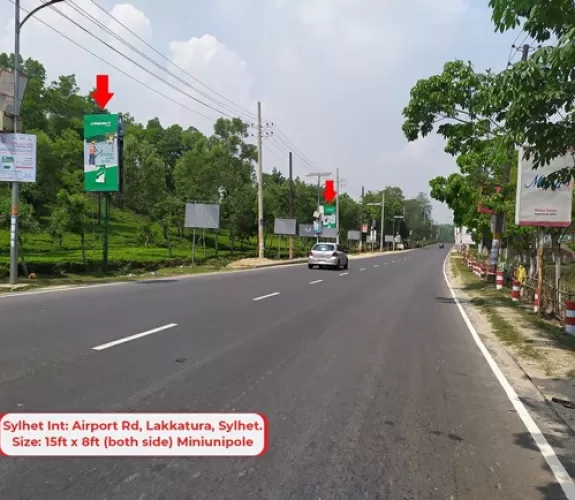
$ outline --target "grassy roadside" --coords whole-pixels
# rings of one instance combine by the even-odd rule
[[[465,265],[462,258],[457,255],[451,255],[450,260],[452,274],[461,282],[461,289],[471,297],[470,303],[478,307],[488,320],[494,333],[503,344],[514,349],[520,356],[541,363],[547,372],[550,368],[549,363],[543,350],[537,346],[535,341],[523,331],[525,326],[540,327],[539,323],[545,323],[548,330],[553,331],[557,334],[558,327],[538,318],[534,314],[527,311],[520,305],[515,303],[501,291],[497,291],[494,286],[478,279]]]

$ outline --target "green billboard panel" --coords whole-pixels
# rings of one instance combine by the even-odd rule
[[[336,229],[336,205],[329,205],[325,204],[327,205],[323,205],[321,209],[323,213],[323,227],[325,228]]]
[[[89,192],[118,192],[120,188],[118,142],[118,126],[119,120],[117,114],[84,115],[84,191]]]

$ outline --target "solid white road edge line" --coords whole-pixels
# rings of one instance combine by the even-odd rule
[[[545,460],[550,468],[555,478],[560,485],[568,500],[575,500],[575,484],[570,476],[541,431],[525,407],[499,367],[485,346],[478,333],[457,297],[449,282],[446,271],[446,268],[450,253],[449,253],[443,263],[443,273],[444,279],[457,307],[473,338],[477,345],[497,379],[503,388],[508,398],[527,429],[531,435]]]
[[[114,341],[94,347],[91,349],[98,351],[104,350],[114,346],[128,342],[136,339],[166,330],[178,326],[176,323],[172,323],[137,334]]]
[[[344,273],[340,273],[339,276],[344,276],[350,274],[347,272],[342,272]]]
[[[318,280],[317,280],[309,282],[310,285],[316,284],[321,282],[324,281],[320,279]]]
[[[253,301],[258,301],[275,296],[279,295],[281,293],[279,292],[275,292],[273,293],[253,298]]]

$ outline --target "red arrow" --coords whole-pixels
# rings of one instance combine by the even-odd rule
[[[96,103],[100,108],[104,108],[109,102],[114,95],[114,93],[109,92],[109,75],[96,75],[96,89],[91,94],[93,98]]]
[[[325,181],[324,196],[325,202],[329,204],[330,203],[335,199],[337,193],[336,192],[334,188],[334,181],[332,180],[327,180]]]

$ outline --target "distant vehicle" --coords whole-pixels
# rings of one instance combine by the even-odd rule
[[[442,249],[444,248],[444,243],[439,243],[439,248]]]
[[[348,257],[345,249],[340,245],[332,243],[316,243],[311,250],[308,257],[308,268],[311,269],[315,266],[320,268],[329,267],[336,269],[343,267],[343,269],[348,269]]]

